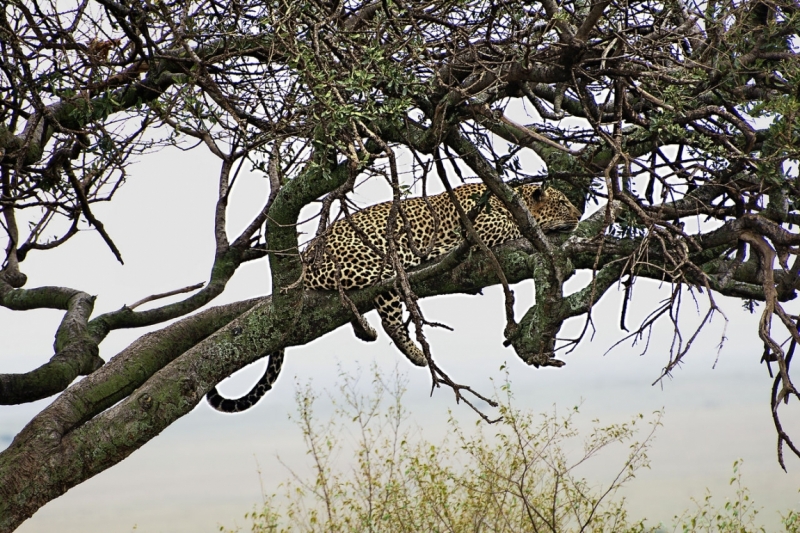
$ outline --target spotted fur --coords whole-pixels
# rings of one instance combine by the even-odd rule
[[[305,288],[319,290],[339,290],[339,283],[344,290],[366,288],[395,274],[387,256],[387,228],[392,202],[386,202],[371,206],[332,224],[321,238],[315,239],[301,255],[304,264],[303,281]],[[423,262],[441,257],[458,245],[463,239],[458,214],[447,193],[423,198],[413,198],[402,201],[400,207],[410,228],[410,238],[418,252],[431,251],[421,258],[409,244],[409,233],[404,228],[403,216],[399,214],[395,221],[394,241],[399,259],[404,268],[412,268]],[[545,232],[572,231],[577,225],[582,213],[559,191],[552,188],[545,189],[532,185],[523,185],[515,190],[521,195],[534,218]],[[376,297],[375,304],[384,329],[402,353],[415,365],[424,366],[428,363],[423,353],[410,338],[403,320],[401,298],[394,290]],[[489,248],[522,236],[512,217],[498,199],[492,196],[474,221],[475,231]],[[269,371],[274,365],[272,356],[265,376],[248,395],[237,400],[221,399],[215,388],[209,395],[209,403],[214,396],[216,409],[228,412],[240,411],[251,406],[271,387],[280,369]],[[484,184],[469,184],[453,189],[465,211],[469,211],[487,192]],[[361,316],[355,316],[352,323],[356,336],[365,341],[375,341],[378,335]]]
[[[228,399],[220,395],[215,386],[206,396],[207,401],[211,407],[219,411],[227,413],[233,413],[243,411],[255,405],[272,387],[280,372],[284,356],[283,348],[269,355],[266,371],[249,393],[242,397],[235,399]]]

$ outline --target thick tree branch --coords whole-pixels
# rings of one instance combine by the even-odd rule
[[[6,531],[43,504],[76,484],[124,459],[178,418],[188,413],[214,385],[230,374],[278,348],[306,343],[351,321],[351,310],[341,302],[337,293],[307,292],[302,297],[303,318],[287,330],[282,319],[274,314],[272,298],[266,298],[208,338],[208,333],[254,303],[249,301],[227,307],[222,315],[216,310],[184,319],[164,330],[144,337],[113,360],[115,367],[82,382],[75,391],[35,418],[0,456],[0,478],[8,481],[0,490],[0,531]],[[409,276],[413,289],[421,297],[457,293],[475,293],[498,281],[491,259],[476,251],[463,264],[434,278]],[[511,284],[531,277],[522,241],[498,247],[494,252]],[[373,297],[387,287],[374,287],[351,293],[350,298],[362,313],[374,306]],[[153,370],[170,361],[142,384],[141,364]],[[56,472],[62,481],[56,486],[44,481]],[[65,431],[63,435],[40,431],[43,426]],[[113,408],[89,419],[90,415],[118,402]],[[77,464],[72,458],[78,452],[87,459]],[[63,425],[64,409],[71,413]],[[130,390],[136,394],[119,401]],[[113,384],[113,393],[109,395],[108,386]]]
[[[54,349],[56,353],[49,362],[30,372],[22,374],[0,374],[0,404],[11,405],[35,401],[63,391],[77,376],[91,374],[105,363],[99,356],[98,345],[88,333],[87,323],[94,306],[94,297],[84,293],[75,291],[69,299],[67,305],[67,310],[56,335]],[[64,294],[65,290],[55,289],[51,295],[57,297]],[[57,302],[50,300],[48,307],[58,305]],[[40,290],[37,295],[42,295],[46,290]]]

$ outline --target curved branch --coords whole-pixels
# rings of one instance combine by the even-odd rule
[[[105,363],[100,357],[97,342],[88,334],[87,321],[92,311],[95,298],[85,293],[75,291],[68,301],[67,310],[56,335],[55,348],[56,352],[49,362],[30,372],[21,374],[0,374],[0,405],[12,405],[35,401],[63,391],[78,376],[91,374]],[[64,289],[57,291],[56,296],[63,295]]]
[[[223,253],[216,255],[211,271],[210,279],[204,288],[184,300],[163,306],[159,308],[137,312],[126,306],[118,310],[101,315],[91,320],[88,325],[90,333],[99,343],[111,330],[144,327],[160,323],[180,317],[199,309],[211,301],[223,292],[228,282],[241,264],[245,261],[245,254],[237,248],[230,248]],[[247,260],[257,259],[257,256],[248,256]]]

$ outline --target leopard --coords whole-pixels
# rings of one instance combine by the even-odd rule
[[[303,270],[301,279],[305,289],[324,291],[348,291],[366,288],[396,276],[395,268],[386,252],[390,251],[387,228],[390,218],[394,220],[393,249],[403,269],[412,269],[426,262],[434,261],[449,253],[464,241],[463,225],[456,207],[446,192],[435,195],[407,198],[399,202],[396,216],[391,216],[394,202],[384,202],[367,207],[333,223],[320,235],[312,239],[301,255]],[[484,183],[470,183],[451,189],[465,212],[477,210],[473,226],[478,237],[489,248],[523,237],[510,212],[496,196],[489,194]],[[524,183],[514,188],[544,233],[571,232],[578,226],[582,214],[563,193],[556,188]],[[415,366],[427,366],[427,357],[411,339],[403,315],[402,299],[397,289],[389,289],[373,299],[384,330],[399,350]],[[228,399],[221,396],[215,387],[207,396],[210,406],[222,412],[238,412],[250,408],[271,388],[279,373],[284,354],[282,349],[270,355],[265,373],[248,394],[238,399]],[[357,337],[368,342],[377,341],[377,332],[356,312],[351,324]]]

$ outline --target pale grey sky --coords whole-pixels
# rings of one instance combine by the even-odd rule
[[[502,294],[488,289],[483,296],[454,296],[425,300],[422,305],[429,319],[447,323],[456,331],[430,330],[428,334],[435,357],[454,378],[488,394],[493,388],[489,378],[502,379],[501,364],[508,363],[519,405],[538,410],[570,407],[582,401],[583,421],[622,422],[634,414],[665,408],[665,417],[651,454],[652,470],[642,472],[625,493],[633,516],[669,521],[674,514],[691,506],[690,497],[702,498],[708,486],[721,502],[733,492],[728,486],[733,460],[744,458],[744,480],[772,530],[777,525],[777,512],[800,507],[800,461],[787,454],[788,475],[781,471],[775,459],[775,437],[768,406],[770,380],[759,360],[762,351],[756,333],[758,315],[748,315],[737,301],[717,297],[728,316],[727,337],[716,368],[712,369],[723,324],[719,316],[699,339],[683,367],[660,387],[650,385],[665,362],[670,333],[667,323],[657,328],[649,353],[640,357],[641,348],[626,344],[603,356],[606,350],[619,336],[619,294],[612,290],[594,310],[598,333],[566,358],[568,365],[560,369],[534,369],[521,363],[511,349],[502,348]],[[451,393],[440,390],[430,399],[428,371],[411,367],[379,329],[380,341],[367,345],[354,338],[349,328],[342,328],[304,347],[289,349],[283,373],[274,390],[255,408],[243,414],[223,416],[203,403],[121,464],[80,485],[41,509],[17,531],[24,533],[51,531],[92,533],[153,532],[213,532],[222,526],[245,525],[241,517],[260,501],[260,482],[269,493],[289,474],[275,456],[301,470],[306,461],[299,431],[288,422],[296,381],[332,389],[339,364],[348,372],[375,362],[387,373],[397,365],[409,375],[408,407],[429,440],[441,435],[449,410],[470,424],[476,415],[453,402]],[[63,285],[97,294],[97,315],[147,296],[206,280],[213,256],[212,229],[217,163],[199,151],[186,153],[170,150],[147,158],[132,168],[130,178],[113,204],[97,204],[93,209],[121,250],[127,265],[119,265],[94,231],[84,231],[64,247],[48,253],[32,252],[22,266],[29,279],[28,286]],[[54,311],[11,312],[0,307],[3,372],[24,372],[44,363],[52,354],[52,340],[61,314]],[[245,173],[236,186],[229,209],[230,226],[238,231],[259,208],[266,194],[265,179]],[[266,260],[243,266],[217,304],[270,293]],[[24,423],[48,401],[0,408],[0,447],[5,447]],[[640,281],[628,317],[629,326],[653,308],[669,289]],[[261,362],[225,383],[222,390],[229,395],[242,394],[263,370]],[[114,331],[101,347],[101,355],[108,360],[143,331]],[[783,423],[800,442],[800,412],[790,404]],[[532,300],[530,283],[517,287],[518,317]],[[699,320],[689,299],[684,304],[687,329]],[[570,281],[573,291],[589,279],[584,274]],[[561,335],[577,332],[583,323],[576,319]],[[588,476],[601,476],[603,459],[597,469],[587,469]],[[367,319],[377,327],[379,318],[371,312]],[[787,309],[796,314],[800,307],[792,302]]]

